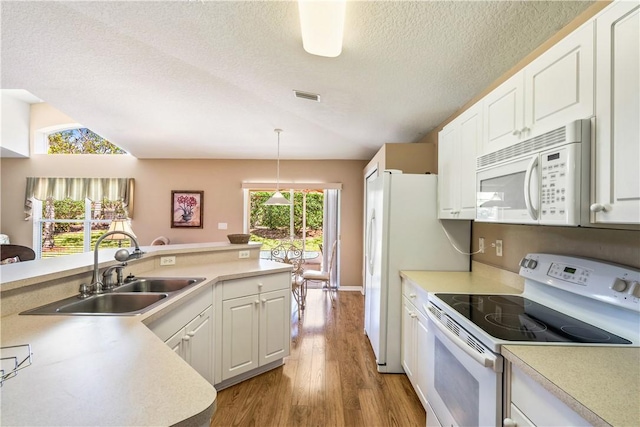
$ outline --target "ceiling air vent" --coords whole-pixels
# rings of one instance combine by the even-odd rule
[[[320,95],[296,90],[293,90],[295,98],[296,97],[297,98],[309,100],[317,102],[320,102]]]

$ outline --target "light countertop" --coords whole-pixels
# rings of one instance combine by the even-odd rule
[[[502,353],[505,358],[520,368],[585,419],[595,425],[632,426],[640,425],[640,348],[616,347],[559,346],[549,345],[540,346],[532,345],[508,345],[502,347]],[[506,282],[517,287],[518,281],[514,273],[508,273],[505,278],[503,269],[493,274],[484,267],[479,266],[483,273],[467,272],[404,271],[400,274],[430,292],[508,293],[517,294],[522,290],[503,284]]]
[[[206,424],[215,410],[216,391],[213,387],[148,329],[145,325],[169,311],[181,300],[192,297],[197,298],[198,291],[218,281],[261,274],[288,271],[291,267],[269,261],[251,260],[197,265],[165,267],[144,272],[145,276],[204,277],[208,279],[140,316],[47,316],[11,315],[1,318],[1,346],[32,344],[33,364],[18,372],[17,376],[6,381],[0,390],[1,406],[0,425],[70,425],[115,426],[199,425]]]

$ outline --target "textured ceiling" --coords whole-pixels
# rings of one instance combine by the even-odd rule
[[[282,128],[281,157],[287,159],[370,159],[383,143],[417,141],[585,9],[592,2],[570,1],[434,1],[348,2],[343,51],[337,59],[308,55],[302,47],[296,2],[285,1],[61,2],[1,2],[1,88],[25,89],[140,158],[276,158],[276,128]],[[293,97],[293,89],[321,94],[321,104]]]

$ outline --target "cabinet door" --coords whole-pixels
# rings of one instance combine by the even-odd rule
[[[459,182],[458,193],[459,193],[457,210],[459,211],[457,218],[471,220],[475,219],[476,215],[476,159],[478,148],[481,144],[482,136],[482,106],[477,104],[466,111],[457,119],[460,123],[460,127],[458,145],[456,152],[456,166],[457,172],[455,175]]]
[[[186,360],[186,355],[184,351],[184,346],[183,344],[186,337],[184,327],[164,342],[169,346],[172,350],[182,358]]]
[[[222,381],[258,367],[258,342],[260,301],[258,295],[249,296],[223,301],[222,308]]]
[[[277,360],[289,355],[290,349],[290,315],[289,317],[291,302],[290,304],[291,293],[289,289],[260,294],[260,326],[259,365],[261,366]]]
[[[425,408],[427,404],[426,394],[427,390],[427,368],[428,348],[427,333],[428,329],[427,318],[419,312],[415,320],[416,328],[416,352],[415,384],[414,386],[420,400]]]
[[[414,313],[413,306],[407,302],[406,297],[403,297],[403,308],[401,336],[402,348],[401,355],[402,365],[406,374],[411,382],[414,383],[415,350],[414,352],[415,342],[415,336],[414,331],[415,327],[414,322]]]
[[[640,224],[640,131],[637,120],[640,115],[640,28],[639,6],[637,2],[619,2],[612,5],[601,15],[597,18],[597,56],[596,113],[595,170],[593,171],[595,180],[595,196],[591,207],[595,214],[591,222],[600,223]]]
[[[566,37],[535,60],[524,69],[525,77],[525,125],[530,132],[538,135],[565,125],[575,120],[592,117],[594,109],[594,25],[591,21]]]
[[[527,136],[525,131],[523,135],[524,125],[524,88],[523,73],[519,72],[486,96],[483,100],[483,130],[482,155],[502,149],[519,142],[521,138]]]
[[[185,335],[189,338],[186,342],[186,352],[188,355],[187,361],[198,373],[213,385],[213,308],[210,306],[185,327]]]
[[[456,167],[455,162],[459,160],[456,158],[455,153],[459,131],[459,127],[450,124],[439,133],[438,150],[438,187],[439,219],[450,219],[455,218],[458,193],[456,186],[457,179],[456,174]]]

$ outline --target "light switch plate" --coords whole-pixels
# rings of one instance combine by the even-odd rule
[[[222,230],[226,230],[228,227],[227,223],[218,223],[218,229]]]

